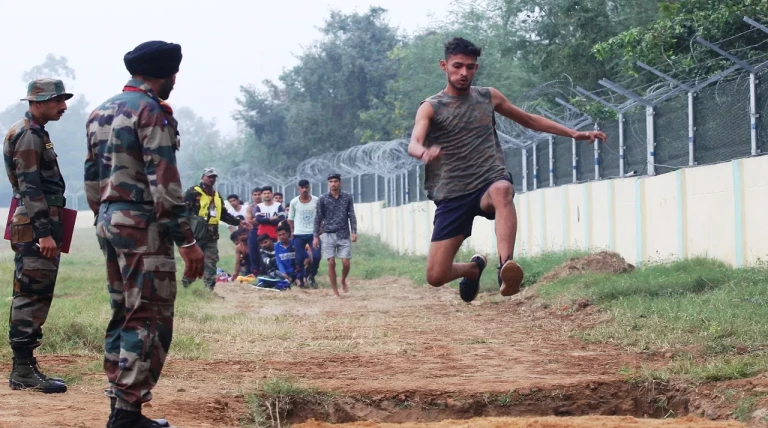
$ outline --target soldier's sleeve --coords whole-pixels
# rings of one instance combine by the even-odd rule
[[[16,176],[18,183],[20,196],[23,204],[26,208],[33,228],[35,238],[43,238],[51,235],[51,223],[48,204],[45,200],[40,179],[40,162],[41,154],[45,147],[43,137],[30,130],[25,130],[14,146],[13,158]]]
[[[88,204],[94,215],[98,215],[100,204],[100,180],[98,170],[98,163],[94,152],[98,151],[98,141],[91,141],[91,133],[89,128],[91,121],[89,120],[86,126],[86,131],[88,136],[87,141],[87,154],[84,166],[84,184],[86,196]]]
[[[162,111],[145,107],[140,110],[138,117],[137,129],[142,147],[145,174],[149,183],[154,205],[154,209],[157,222],[168,227],[171,236],[175,243],[180,246],[194,241],[188,218],[188,208],[183,199],[180,177],[176,162],[173,128],[168,125]]]
[[[219,197],[221,201],[222,210],[222,214],[221,219],[224,223],[234,226],[239,226],[241,220],[230,213],[226,210],[223,198],[219,193]]]

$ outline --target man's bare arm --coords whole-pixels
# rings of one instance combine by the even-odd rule
[[[417,111],[414,128],[413,129],[410,143],[408,147],[408,153],[409,155],[426,163],[439,156],[440,150],[439,146],[433,146],[428,148],[424,146],[425,139],[430,126],[431,121],[434,115],[434,110],[429,102],[423,102]]]
[[[577,140],[588,140],[591,144],[597,137],[605,143],[607,139],[606,134],[601,131],[592,131],[584,132],[573,130],[558,123],[538,115],[531,114],[515,106],[499,91],[494,88],[490,88],[491,92],[491,98],[495,111],[527,128],[537,131],[573,138]]]

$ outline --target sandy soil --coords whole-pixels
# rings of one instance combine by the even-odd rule
[[[370,420],[378,422],[434,422],[447,419],[462,419],[431,426],[594,427],[741,427],[735,422],[712,423],[686,418],[659,421],[624,417],[580,418],[566,416],[601,415],[661,416],[688,413],[691,392],[673,386],[633,387],[618,373],[624,368],[653,367],[664,361],[630,354],[606,345],[580,343],[566,334],[573,322],[536,308],[529,298],[519,297],[480,296],[472,305],[463,304],[454,289],[417,287],[403,279],[385,278],[380,280],[351,282],[351,292],[337,299],[327,290],[260,291],[244,285],[218,284],[216,293],[221,297],[207,309],[212,313],[241,315],[245,325],[231,325],[233,333],[207,337],[215,343],[213,359],[201,361],[179,360],[171,355],[146,413],[153,417],[165,417],[178,427],[241,427],[248,409],[244,396],[269,377],[286,374],[299,382],[336,394],[332,402],[312,399],[293,403],[286,411],[288,422],[302,422],[313,418],[339,422]],[[108,400],[103,396],[104,380],[102,372],[91,370],[65,394],[49,396],[0,388],[0,427],[103,427],[108,415]],[[51,374],[93,366],[99,357],[63,356],[41,356],[41,365]],[[468,419],[477,416],[562,416],[557,418],[523,419]],[[703,414],[713,402],[698,391],[699,409]],[[305,422],[304,428],[326,426],[315,422]],[[666,405],[654,410],[661,396]],[[8,372],[8,364],[0,366],[0,372]]]

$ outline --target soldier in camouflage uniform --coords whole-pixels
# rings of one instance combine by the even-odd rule
[[[88,152],[85,164],[85,186],[88,203],[97,218],[97,237],[105,257],[112,316],[106,330],[104,365],[109,384],[108,393],[112,409],[107,426],[111,428],[169,426],[164,420],[150,420],[141,414],[142,404],[152,400],[151,391],[158,381],[171,343],[176,292],[176,267],[173,247],[175,242],[185,263],[185,277],[200,278],[203,270],[203,254],[195,242],[188,219],[188,211],[183,199],[175,152],[178,148],[177,123],[169,106],[164,101],[172,90],[182,57],[180,45],[156,41],[143,43],[124,56],[125,65],[132,77],[120,93],[105,101],[92,112],[87,123]]]
[[[13,299],[11,306],[9,339],[13,354],[13,366],[8,385],[13,389],[31,389],[47,393],[59,393],[68,390],[62,379],[48,377],[41,373],[33,354],[34,349],[38,347],[43,336],[41,329],[46,320],[52,300],[58,271],[62,231],[60,221],[61,210],[65,205],[65,184],[58,165],[53,145],[44,126],[50,121],[58,121],[66,110],[66,102],[73,94],[66,93],[62,81],[53,79],[39,79],[29,83],[26,97],[21,100],[29,102],[29,108],[23,119],[11,126],[4,140],[4,161],[9,180],[19,204],[13,215],[11,226],[11,242],[15,256]]]
[[[197,244],[205,255],[205,263],[203,280],[205,287],[209,290],[213,290],[216,282],[217,264],[219,260],[218,242],[219,236],[219,225],[220,221],[233,226],[239,226],[248,230],[252,228],[251,224],[232,215],[226,210],[223,198],[214,188],[218,173],[214,168],[204,168],[200,184],[190,188],[185,192],[184,200],[188,206],[191,214],[196,214],[207,220],[208,228],[206,238],[197,240]],[[186,289],[195,279],[185,277],[181,282]]]

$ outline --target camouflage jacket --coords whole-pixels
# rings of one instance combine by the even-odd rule
[[[92,112],[87,122],[88,153],[85,163],[85,191],[90,208],[97,216],[101,203],[130,203],[130,208],[122,210],[119,220],[122,224],[142,227],[149,221],[156,221],[163,227],[167,227],[176,245],[193,242],[194,238],[189,224],[187,206],[183,201],[181,184],[176,162],[176,152],[179,147],[177,123],[169,107],[160,101],[151,87],[141,80],[133,79],[126,84],[123,92],[107,100]]]
[[[60,171],[53,145],[44,126],[37,124],[30,112],[26,112],[25,118],[12,125],[4,140],[3,149],[6,171],[15,195],[19,197],[26,210],[32,224],[35,238],[39,239],[51,235],[52,229],[48,204],[45,199],[45,195],[54,196],[64,196],[65,183]]]

